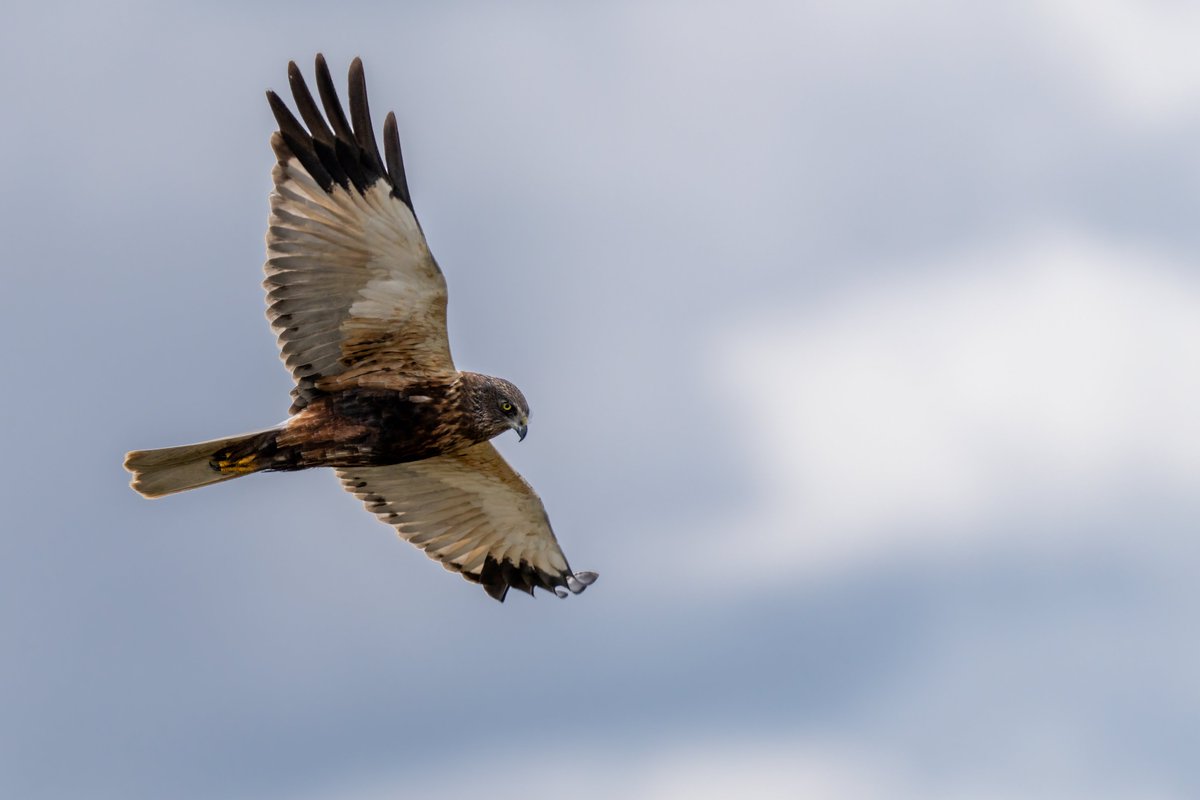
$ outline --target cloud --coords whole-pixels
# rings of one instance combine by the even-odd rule
[[[1170,121],[1182,112],[1194,111],[1200,92],[1200,55],[1194,45],[1194,32],[1200,24],[1200,11],[1193,4],[1165,2],[1144,3],[1127,0],[1054,0],[1032,3],[1029,10],[1035,19],[1029,28],[1046,36],[1051,47],[1064,56],[1063,69],[1076,73],[1078,78],[1101,89],[1105,100],[1126,120],[1138,123]]]
[[[743,796],[766,800],[798,797],[861,800],[889,797],[878,766],[858,757],[791,737],[761,741],[694,741],[683,744],[659,746],[637,753],[624,753],[608,745],[586,751],[554,750],[538,752],[534,765],[527,750],[511,756],[512,760],[492,757],[454,776],[451,785],[446,783],[446,771],[439,764],[426,772],[324,788],[307,799],[375,800],[406,796],[433,797],[485,795],[496,799],[528,797],[530,786],[555,787],[575,800],[598,800],[614,796],[647,800],[669,800],[682,797],[698,800]],[[524,763],[514,772],[512,762]]]
[[[397,797],[454,797],[484,795],[499,800],[528,797],[530,786],[550,787],[577,800],[599,800],[613,796],[641,800],[705,800],[739,796],[767,800],[803,797],[812,800],[987,800],[1011,797],[1046,798],[1171,798],[1183,795],[1124,778],[1105,785],[1095,773],[1092,780],[1063,782],[1056,777],[1056,768],[1035,770],[1036,774],[980,774],[951,780],[947,774],[930,774],[874,749],[850,746],[832,737],[822,740],[783,734],[770,737],[755,736],[665,743],[637,752],[624,752],[610,745],[582,751],[556,749],[510,753],[507,758],[494,756],[451,770],[438,763],[418,772],[332,784],[306,796],[303,800],[380,800]]]
[[[726,404],[741,406],[752,484],[762,488],[752,510],[703,557],[725,574],[738,562],[748,571],[822,566],[918,545],[935,545],[978,535],[1011,507],[1046,517],[1073,514],[1147,482],[1185,497],[1200,484],[1200,431],[1194,410],[1200,406],[1200,282],[1184,268],[1155,253],[1079,237],[1047,234],[1019,243],[909,265],[907,278],[845,288],[799,312],[771,314],[731,326],[712,363]]]

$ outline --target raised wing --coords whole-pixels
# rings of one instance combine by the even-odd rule
[[[349,72],[350,122],[346,119],[323,56],[316,56],[317,85],[326,116],[321,114],[295,62],[289,64],[289,81],[303,125],[273,91],[266,94],[280,128],[270,139],[279,163],[274,167],[265,269],[269,319],[281,345],[282,357],[295,378],[292,413],[301,410],[315,394],[353,386],[398,387],[413,381],[450,377],[454,372],[446,331],[446,284],[415,217],[405,175],[394,114],[389,113],[384,126],[385,160],[381,158],[372,128],[361,61],[355,58]]]
[[[510,586],[532,594],[535,587],[553,591],[560,597],[581,592],[597,578],[594,572],[573,573],[553,533],[543,505],[531,486],[507,464],[489,441],[458,452],[421,461],[380,467],[346,468],[336,470],[345,488],[364,501],[368,509],[396,528],[400,535],[452,571],[460,572],[468,580],[482,584],[489,595],[502,602]]]

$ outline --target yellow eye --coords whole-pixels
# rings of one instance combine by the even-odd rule
[[[506,401],[501,401],[500,406],[504,412],[508,412],[512,411],[513,407],[509,401],[505,400]]]

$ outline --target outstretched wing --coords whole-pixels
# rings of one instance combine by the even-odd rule
[[[303,125],[273,91],[266,94],[280,129],[270,139],[279,163],[274,167],[265,269],[269,319],[281,345],[282,357],[295,378],[292,413],[301,410],[315,394],[353,386],[391,387],[454,374],[446,330],[446,284],[415,217],[405,175],[394,114],[389,113],[384,126],[385,161],[380,156],[371,123],[361,60],[355,59],[349,71],[350,122],[346,118],[322,55],[316,57],[317,86],[327,116],[321,114],[295,62],[289,64],[289,81]]]
[[[483,586],[489,595],[502,602],[510,586],[533,594],[534,586],[553,591],[561,597],[582,591],[597,578],[594,572],[573,573],[554,535],[542,503],[529,484],[507,464],[489,441],[458,452],[415,462],[378,467],[346,468],[336,470],[346,489],[364,501],[368,509],[396,528],[400,535],[448,568]]]

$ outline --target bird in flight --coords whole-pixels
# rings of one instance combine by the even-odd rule
[[[383,127],[384,150],[381,158],[370,117],[363,66],[356,57],[349,70],[349,120],[322,55],[316,56],[316,82],[323,115],[295,62],[289,64],[289,82],[300,120],[272,90],[266,95],[279,127],[270,140],[275,156],[265,265],[268,317],[295,383],[289,419],[277,428],[203,443],[128,453],[124,463],[137,493],[155,498],[256,473],[332,466],[344,486],[405,539],[502,602],[511,587],[531,593],[537,586],[561,596],[584,591],[597,574],[571,571],[536,492],[500,455],[489,440],[510,429],[525,438],[530,410],[523,393],[506,380],[454,368],[446,328],[447,287],[415,215],[403,165],[395,115],[389,112]]]

